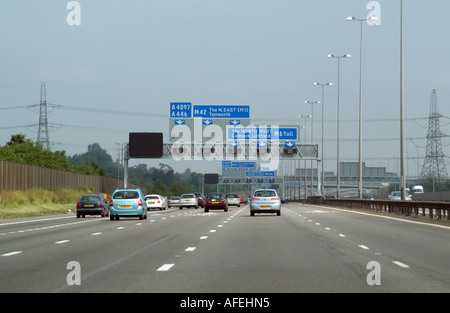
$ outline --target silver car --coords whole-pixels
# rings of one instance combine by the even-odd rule
[[[195,194],[191,193],[193,194],[182,194],[179,203],[179,209],[181,209],[184,207],[195,207],[195,209],[198,209],[199,205],[198,204],[198,200]]]
[[[170,196],[168,200],[168,206],[169,208],[173,206],[179,206],[179,203],[181,198],[178,196]]]
[[[281,214],[281,200],[277,193],[275,189],[258,189],[254,191],[253,195],[250,200],[250,213],[252,217],[256,213],[276,213],[279,217]]]
[[[229,206],[234,205],[240,207],[240,197],[236,194],[227,194],[226,197],[228,205]]]
[[[398,201],[401,200],[401,191],[394,191],[388,196],[388,200],[394,201]],[[410,201],[412,200],[412,198],[411,196],[407,191],[405,195],[405,200]]]

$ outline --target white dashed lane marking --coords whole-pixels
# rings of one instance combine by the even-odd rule
[[[6,257],[16,255],[22,253],[22,251],[15,251],[7,253],[1,255],[2,257]]]
[[[158,267],[157,271],[167,271],[171,269],[174,265],[175,264],[166,264],[162,265],[159,269]]]
[[[409,268],[409,266],[401,262],[397,261],[393,261],[393,263],[403,268]]]
[[[69,242],[71,240],[63,240],[55,242],[55,244],[61,244]]]

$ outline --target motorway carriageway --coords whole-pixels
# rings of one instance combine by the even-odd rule
[[[7,220],[0,220],[0,292],[72,292],[239,293],[355,292],[450,292],[450,228],[358,213],[330,207],[290,203],[282,205],[282,215],[262,214],[251,217],[248,206],[230,208],[229,212],[213,211],[206,213],[201,209],[183,209],[173,208],[163,211],[148,211],[148,219],[122,218],[119,222],[95,216],[78,219],[73,214]]]

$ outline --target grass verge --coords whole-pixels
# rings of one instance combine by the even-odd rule
[[[80,190],[70,190],[64,189],[53,191],[34,189],[23,191],[4,191],[0,192],[0,219],[36,216],[67,213],[70,209],[73,213],[76,208],[76,204],[82,195],[92,193],[89,189],[85,188]]]

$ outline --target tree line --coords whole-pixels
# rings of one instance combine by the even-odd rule
[[[65,151],[50,151],[45,149],[42,144],[33,141],[22,134],[14,134],[11,138],[4,146],[0,146],[0,159],[12,162],[26,164],[72,172],[88,175],[95,175],[122,178],[123,166],[119,160],[114,161],[110,154],[97,143],[89,144],[85,153],[67,156]],[[145,164],[139,164],[128,169],[128,181],[144,188],[150,193],[160,194],[165,196],[176,195],[180,195],[184,193],[201,191],[201,182],[203,178],[203,174],[194,172],[187,168],[184,173],[175,172],[171,166],[160,162],[159,168],[149,167]],[[216,188],[207,185],[206,188]]]

